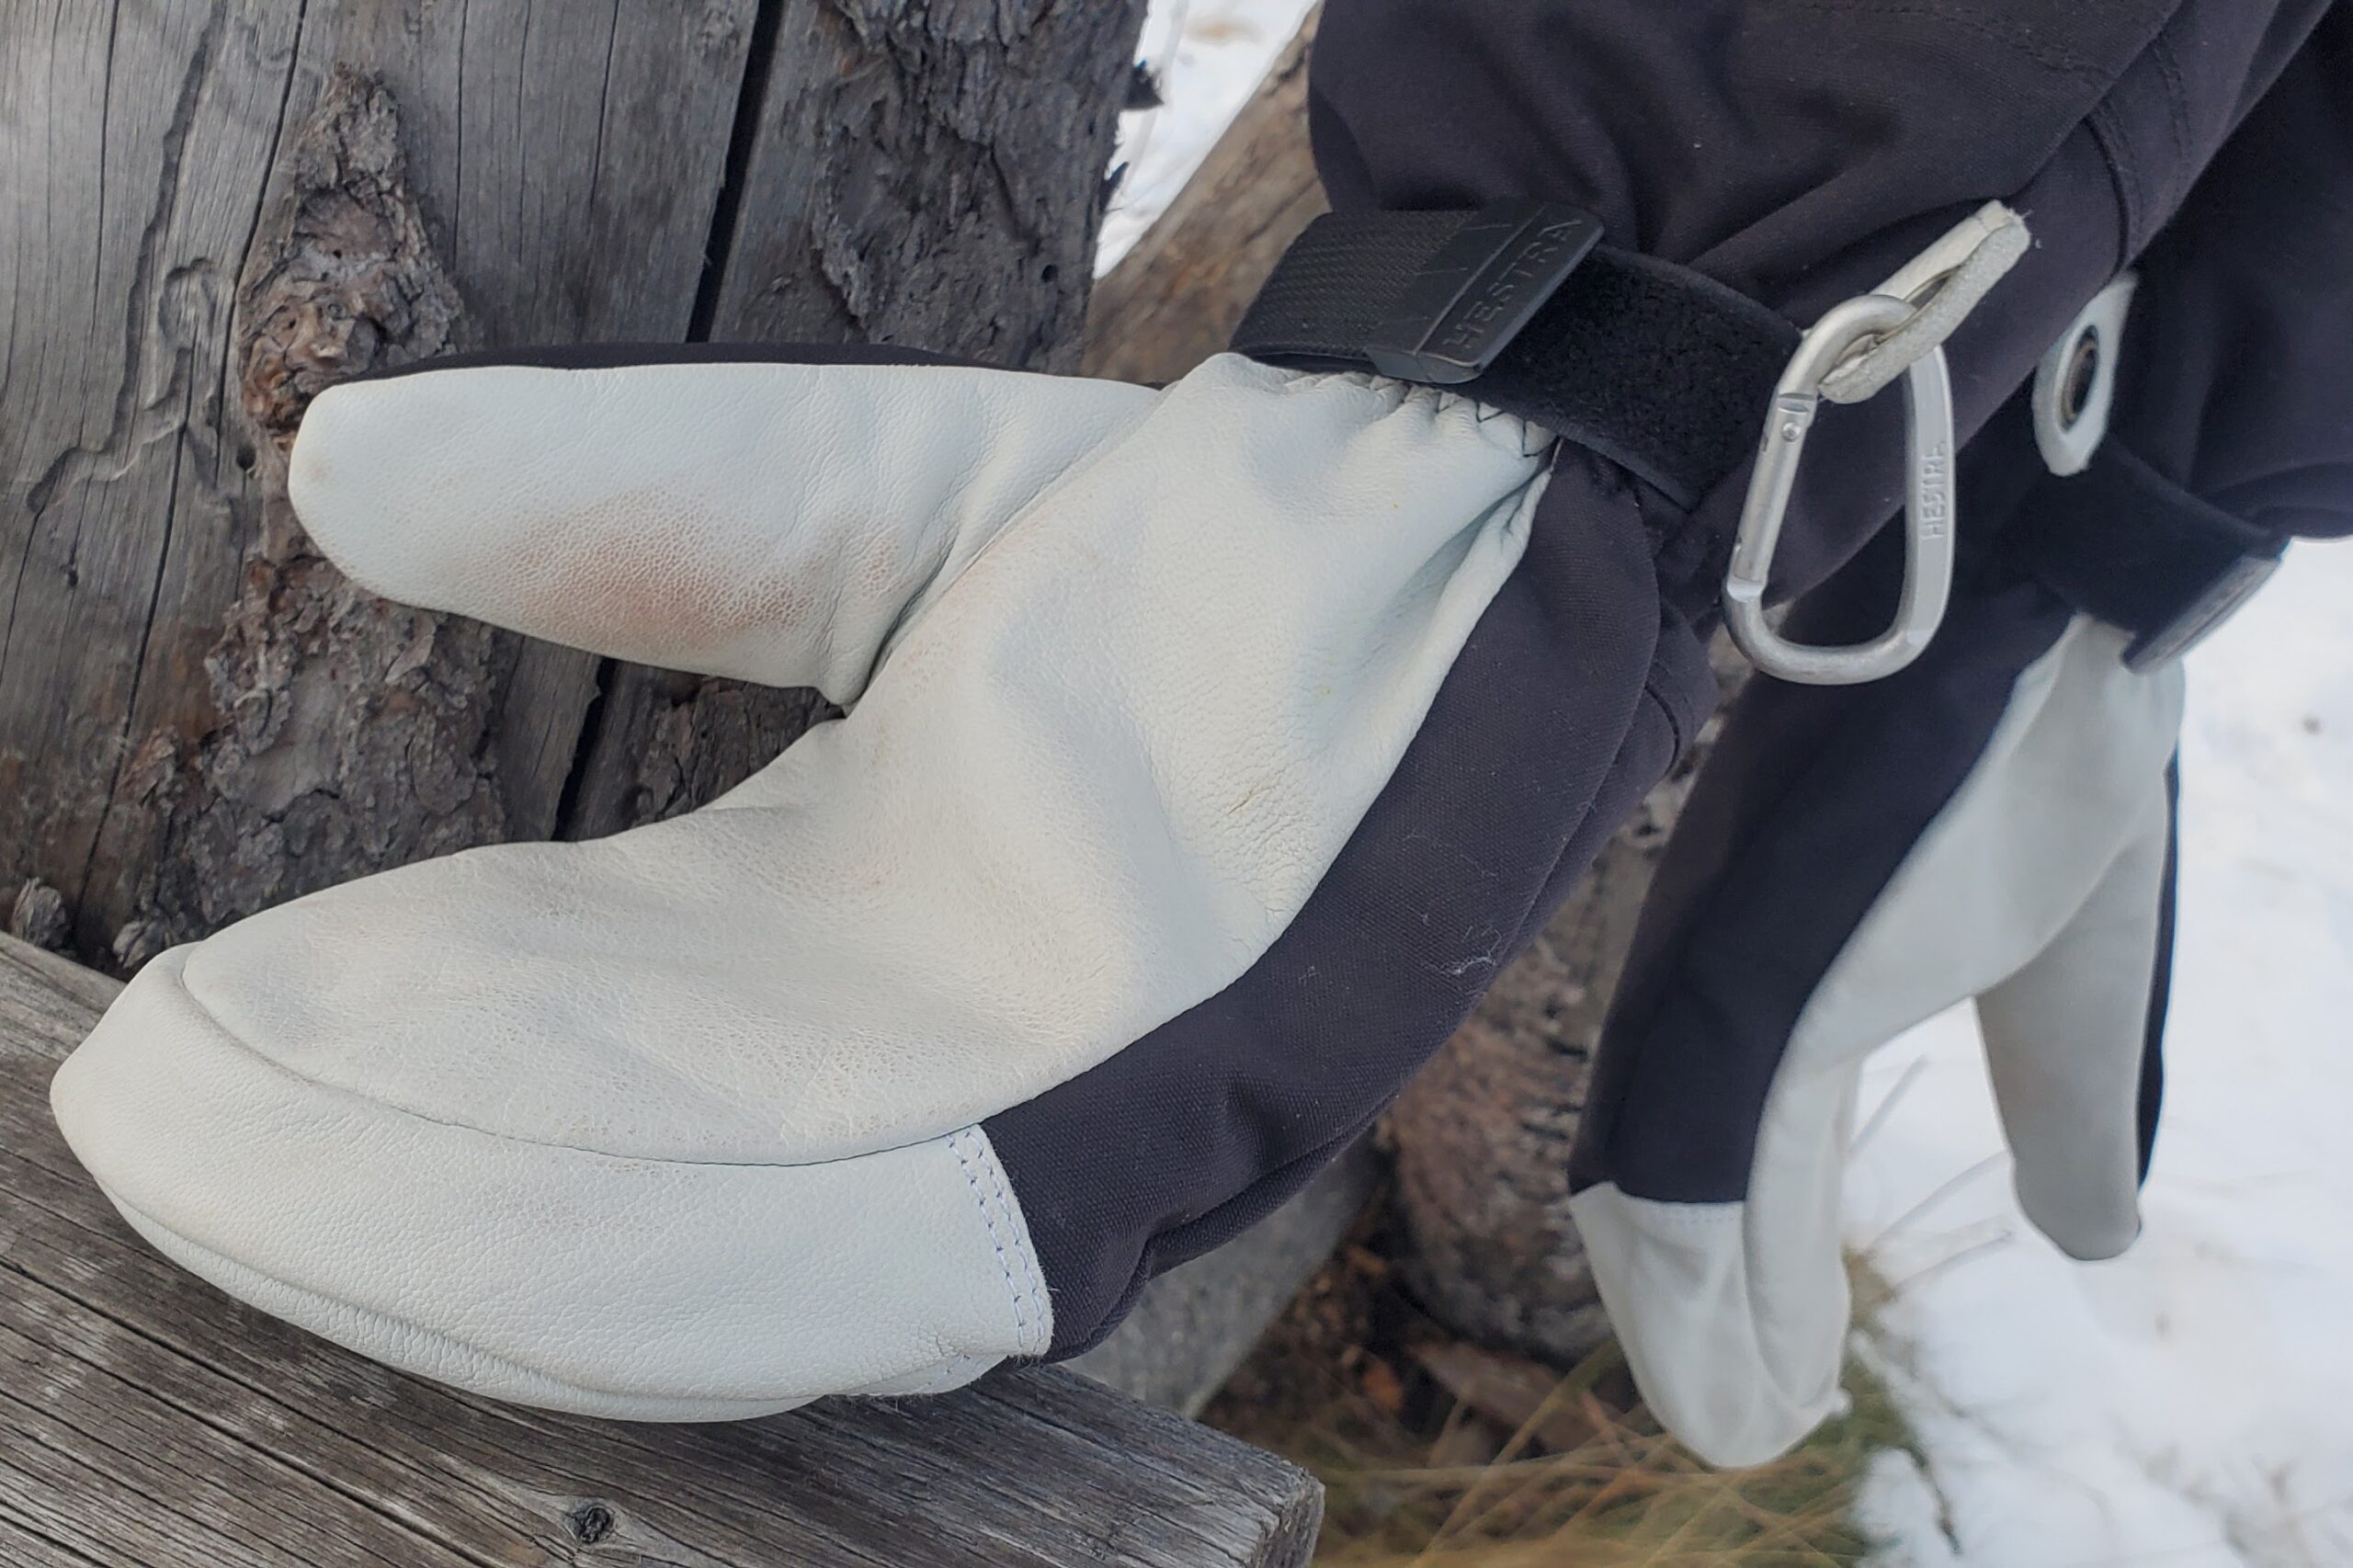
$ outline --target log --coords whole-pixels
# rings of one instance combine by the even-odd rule
[[[528,1563],[664,1565],[667,1568],[931,1568],[945,1564],[1294,1567],[1308,1561],[1321,1514],[1321,1488],[1294,1466],[1222,1435],[1050,1369],[1002,1373],[954,1394],[910,1401],[830,1401],[764,1421],[679,1427],[606,1422],[494,1404],[385,1369],[226,1299],[144,1247],[74,1164],[47,1116],[47,1079],[117,989],[108,978],[0,937],[0,1560],[13,1568],[477,1568]]]
[[[62,898],[78,955],[122,967],[296,893],[474,843],[606,832],[698,804],[763,763],[824,710],[813,699],[646,671],[358,597],[309,549],[284,504],[278,450],[309,396],[339,377],[470,346],[719,337],[875,338],[1059,369],[1074,362],[1116,114],[1142,4],[908,6],[872,0],[698,0],[688,5],[447,6],[434,0],[21,0],[0,16],[0,909],[36,879]]]

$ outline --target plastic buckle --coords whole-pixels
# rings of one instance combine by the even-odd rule
[[[1791,682],[1818,685],[1859,684],[1891,676],[1912,663],[1930,642],[1943,617],[1953,574],[1954,429],[1949,376],[1940,347],[1915,358],[1902,373],[1907,418],[1906,571],[1894,622],[1874,641],[1840,648],[1802,644],[1784,640],[1766,620],[1763,603],[1773,558],[1826,375],[1859,348],[1906,322],[1916,308],[1904,299],[1866,294],[1832,308],[1802,338],[1774,392],[1722,590],[1727,627],[1735,643],[1760,671]]]
[[[1519,199],[1490,205],[1466,220],[1427,261],[1363,347],[1365,356],[1381,374],[1413,382],[1449,385],[1471,381],[1485,371],[1603,236],[1599,218],[1574,206]]]
[[[2127,668],[2139,674],[2157,669],[2177,659],[2228,620],[2266,584],[2281,564],[2281,556],[2246,555],[2236,560],[2165,624],[2139,635],[2127,647],[2121,659]]]

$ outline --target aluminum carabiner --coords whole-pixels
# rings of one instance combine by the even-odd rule
[[[1813,685],[1847,685],[1877,680],[1904,668],[1925,649],[1943,619],[1953,574],[1954,429],[1949,381],[1942,348],[1931,348],[1903,371],[1906,420],[1905,576],[1893,624],[1873,641],[1847,646],[1811,645],[1784,640],[1767,621],[1763,603],[1771,564],[1825,377],[1868,340],[1886,335],[1907,320],[1917,307],[1904,299],[1875,293],[1853,298],[1831,309],[1803,335],[1776,388],[1745,503],[1722,591],[1727,628],[1741,651],[1760,671],[1784,680]]]

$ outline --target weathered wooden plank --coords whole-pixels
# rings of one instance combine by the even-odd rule
[[[5,1502],[0,1502],[0,1560],[16,1568],[107,1568],[106,1564],[74,1551],[50,1536],[39,1533],[9,1516]]]
[[[1083,362],[1086,374],[1152,383],[1172,381],[1222,348],[1281,252],[1326,205],[1306,137],[1307,56],[1318,17],[1313,13],[1185,188],[1115,269],[1097,284],[1090,309]]]
[[[113,1356],[103,1338],[89,1334],[74,1304],[29,1280],[10,1291],[8,1318],[0,1322],[0,1485],[22,1509],[110,1562],[233,1568],[277,1551],[306,1562],[347,1562],[377,1568],[465,1568],[466,1559],[370,1510],[352,1508],[339,1494],[284,1461],[232,1437],[131,1379],[137,1358]],[[158,1560],[157,1537],[169,1537],[180,1556]],[[270,1499],[266,1516],[252,1506],[255,1498]]]
[[[120,990],[119,983],[90,969],[15,940],[0,939],[0,1048],[39,1051],[60,1062]]]
[[[930,1564],[1294,1564],[1307,1560],[1321,1504],[1314,1483],[1281,1460],[1056,1371],[1012,1373],[944,1399],[828,1403],[767,1422],[672,1427],[588,1421],[490,1404],[388,1371],[221,1298],[135,1242],[74,1166],[46,1116],[45,1080],[115,988],[98,976],[0,937],[0,1549],[15,1529],[32,1562],[182,1564],[398,1563],[622,1563],[732,1568],[779,1563],[924,1568]]]

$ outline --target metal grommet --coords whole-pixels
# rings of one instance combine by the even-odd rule
[[[2091,403],[2096,383],[2103,366],[2100,333],[2095,324],[2078,335],[2068,362],[2062,374],[2059,388],[2057,412],[2063,428],[2074,429],[2080,422]]]
[[[2037,368],[2032,392],[2033,425],[2037,444],[2049,472],[2063,477],[2082,472],[2105,437],[2113,400],[2125,322],[2137,278],[2127,272],[2100,291],[2053,344]]]

